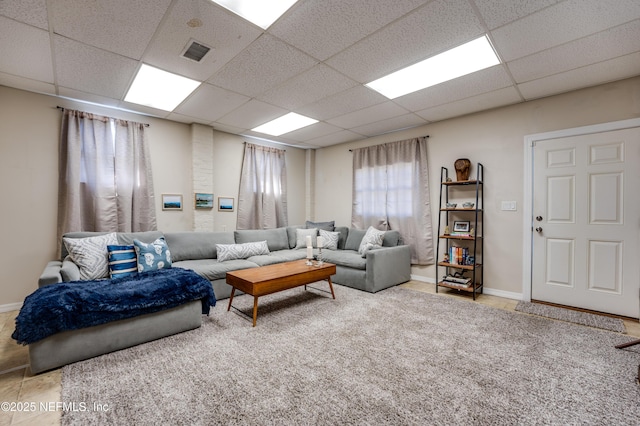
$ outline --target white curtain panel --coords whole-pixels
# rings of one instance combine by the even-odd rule
[[[240,181],[238,205],[237,229],[270,229],[288,225],[287,198],[285,151],[281,149],[246,143]]]
[[[156,230],[155,201],[152,182],[151,165],[143,124],[118,120],[79,111],[65,109],[63,113],[60,139],[59,176],[58,231],[59,236],[67,232],[78,231],[130,232]]]
[[[353,189],[352,226],[359,229],[367,229],[370,225],[380,230],[397,230],[401,235],[403,242],[411,247],[412,264],[429,265],[434,263],[434,250],[430,204],[428,169],[427,164],[427,137],[406,140],[368,147],[353,150]]]

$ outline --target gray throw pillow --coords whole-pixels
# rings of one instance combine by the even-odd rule
[[[308,229],[315,228],[324,230],[329,231],[334,231],[335,229],[335,221],[319,222],[306,221],[305,227]]]

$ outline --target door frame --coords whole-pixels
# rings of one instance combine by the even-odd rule
[[[524,140],[524,163],[523,168],[524,174],[523,205],[523,258],[522,263],[523,267],[522,284],[522,301],[531,302],[533,279],[532,281],[533,247],[533,181],[534,177],[533,172],[534,148],[536,142],[552,139],[592,134],[638,127],[640,127],[640,118],[639,118],[604,123],[535,134],[525,135]]]

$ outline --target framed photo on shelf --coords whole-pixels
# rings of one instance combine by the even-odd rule
[[[454,221],[453,230],[453,232],[458,233],[469,233],[470,231],[470,222],[468,221]]]
[[[212,209],[213,207],[213,203],[214,197],[212,193],[195,193],[195,208],[198,209]]]
[[[182,203],[182,194],[162,194],[162,210],[183,210]]]
[[[234,198],[226,197],[218,197],[218,211],[231,212],[235,211],[234,210]]]

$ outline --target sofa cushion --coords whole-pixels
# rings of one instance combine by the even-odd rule
[[[365,250],[367,250],[367,247],[374,246],[382,246],[383,241],[384,237],[385,231],[381,231],[376,229],[372,226],[370,226],[362,239],[358,250],[361,255],[365,255]]]
[[[282,228],[255,230],[238,230],[234,231],[234,235],[235,243],[244,243],[260,241],[267,241],[268,247],[270,251],[280,250],[289,248],[289,242],[286,228]]]
[[[399,245],[400,243],[400,235],[399,231],[395,230],[389,230],[385,232],[383,241],[382,246],[385,247],[394,247]]]
[[[218,244],[216,245],[218,261],[222,262],[230,260],[241,259],[245,259],[257,255],[269,254],[269,249],[266,241],[260,241],[258,242],[253,242],[238,244]]]
[[[233,232],[212,232],[187,231],[183,232],[169,232],[165,233],[165,238],[170,249],[173,262],[184,260],[197,259],[212,259],[217,258],[217,253],[216,244],[235,244],[234,236]]]
[[[290,250],[282,250],[271,252],[267,255],[261,255],[249,257],[247,260],[255,263],[260,266],[264,266],[273,264],[286,262],[304,259],[306,257],[305,250],[297,250],[294,249]]]
[[[108,253],[108,259],[110,278],[121,277],[138,274],[137,260],[137,256],[133,245],[107,245]]]
[[[171,268],[172,264],[170,251],[163,236],[150,243],[146,243],[136,239],[134,239],[134,247],[137,255],[138,271],[139,273]]]
[[[319,231],[320,235],[324,240],[323,248],[331,250],[338,250],[338,244],[340,236],[340,232],[332,232],[321,229]]]
[[[329,231],[334,231],[335,227],[335,221],[319,222],[306,221],[305,226],[308,229],[315,228],[324,230]]]
[[[322,259],[327,262],[342,266],[348,267],[361,270],[366,270],[366,259],[362,257],[358,251],[352,250],[339,250],[337,251],[327,250],[322,252]]]
[[[349,250],[353,250],[357,251],[364,236],[367,230],[361,230],[353,228],[349,228],[348,235],[346,240],[344,249]]]
[[[139,240],[146,243],[150,243],[154,241],[159,238],[164,236],[161,231],[145,231],[141,232],[117,232],[118,245],[133,245],[134,238]]]
[[[349,228],[344,226],[339,226],[334,229],[335,232],[339,232],[340,234],[338,244],[338,249],[342,250],[345,249],[346,241],[348,237],[349,232]]]
[[[247,260],[241,259],[220,262],[214,259],[199,259],[195,260],[186,260],[173,263],[173,267],[178,267],[186,269],[190,269],[209,280],[213,281],[226,278],[226,273],[232,271],[257,267],[258,265]]]
[[[80,276],[81,280],[91,280],[109,277],[108,258],[107,246],[119,244],[117,242],[116,232],[84,238],[72,238],[62,237],[71,258],[80,269]]]
[[[318,231],[317,228],[306,229],[300,228],[296,230],[296,242],[295,249],[307,248],[309,239],[306,237],[310,237],[311,247],[317,247],[317,235]]]
[[[73,261],[69,255],[63,261],[60,270],[60,274],[63,282],[77,281],[80,280],[80,272],[79,268]]]

